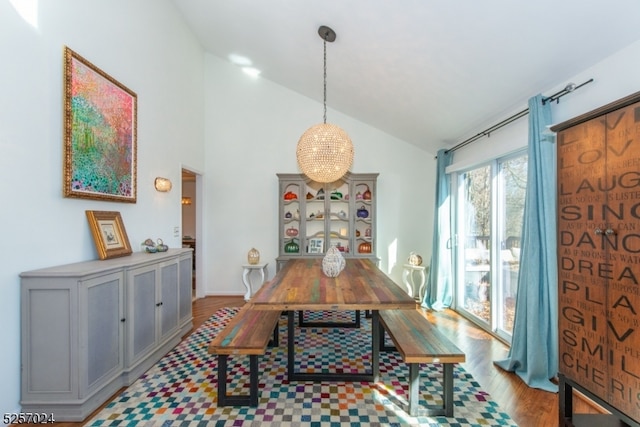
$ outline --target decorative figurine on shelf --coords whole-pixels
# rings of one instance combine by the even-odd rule
[[[362,205],[358,210],[357,208],[357,213],[356,213],[358,218],[367,218],[369,215],[369,211]]]
[[[158,237],[157,242],[157,251],[160,252],[164,252],[168,251],[168,245],[166,245],[164,244],[162,239]]]
[[[158,250],[155,243],[152,239],[148,238],[141,244],[141,250],[142,250],[148,253],[156,253]]]
[[[422,257],[414,252],[410,252],[410,254],[408,260],[409,264],[415,266],[420,266],[422,263]]]
[[[323,259],[322,264],[322,269],[325,275],[329,277],[337,277],[344,268],[345,268],[346,262],[340,251],[335,247],[337,246],[332,246],[327,252]]]
[[[296,194],[291,191],[289,191],[284,194],[284,200],[297,200],[298,197],[297,194]]]
[[[360,243],[358,247],[358,252],[361,253],[371,253],[372,251],[372,247],[371,243],[367,242],[362,242],[364,243]]]
[[[251,248],[248,253],[247,255],[248,263],[251,265],[255,265],[259,263],[260,259],[260,252],[255,248]]]
[[[290,237],[294,237],[298,235],[298,229],[297,229],[294,227],[290,227],[286,229],[285,234]]]
[[[162,239],[158,238],[156,244],[152,239],[148,238],[140,245],[142,250],[148,253],[165,252],[168,250],[168,246],[164,244]]]
[[[296,243],[296,239],[294,238],[284,245],[284,249],[285,253],[298,253],[299,251],[299,245],[300,244]]]
[[[363,194],[362,196],[363,200],[371,200],[372,195],[370,190],[368,186],[365,187],[367,188],[366,190]]]

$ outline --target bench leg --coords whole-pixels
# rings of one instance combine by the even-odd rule
[[[385,345],[385,331],[384,327],[380,321],[379,332],[379,351],[386,352],[393,351],[397,350],[395,346],[393,345],[389,346]]]
[[[427,415],[443,415],[446,417],[453,417],[454,408],[453,401],[453,363],[445,363],[443,366],[443,404],[441,408],[434,406],[427,406]],[[412,416],[417,416],[419,399],[419,363],[410,363],[409,370],[410,370],[409,379],[409,414]]]
[[[409,414],[412,416],[416,416],[418,411],[419,391],[419,363],[410,363],[409,370],[410,371],[409,378]]]
[[[225,406],[226,388],[227,374],[227,355],[218,355],[217,360],[218,358],[218,406]]]
[[[254,407],[258,406],[258,355],[250,355],[250,406]]]
[[[271,347],[279,347],[279,325],[277,322],[273,332],[273,337],[271,341],[269,342],[268,346]]]
[[[443,366],[443,405],[446,418],[447,417],[453,417],[453,363],[444,363]]]
[[[218,407],[229,406],[258,406],[258,355],[250,355],[250,395],[227,395],[226,391],[227,371],[227,355],[218,355]]]

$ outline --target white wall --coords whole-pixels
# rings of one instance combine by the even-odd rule
[[[181,222],[180,189],[181,165],[189,165],[198,170],[204,170],[203,75],[203,52],[171,2],[154,0],[95,0],[37,1],[21,1],[39,6],[35,27],[24,21],[7,0],[0,3],[0,110],[0,172],[3,207],[0,213],[3,235],[0,251],[0,300],[2,304],[2,322],[0,340],[3,344],[3,362],[0,367],[0,413],[19,411],[20,372],[19,275],[20,271],[98,258],[85,217],[84,210],[113,210],[121,213],[133,250],[147,237],[162,238],[169,246],[180,247],[180,238],[173,238],[173,227]],[[136,204],[62,198],[63,106],[63,48],[65,44],[138,94],[138,198]],[[169,193],[157,193],[153,188],[153,179],[158,175],[168,177],[174,182],[174,190]]]
[[[203,232],[206,255],[204,292],[208,294],[241,295],[244,291],[241,278],[241,264],[245,263],[248,250],[255,246],[261,253],[261,260],[269,263],[269,278],[275,273],[275,259],[278,255],[278,181],[275,173],[298,173],[295,151],[299,137],[310,126],[322,121],[322,104],[263,79],[252,79],[235,66],[214,56],[206,55],[206,160],[207,168],[203,204],[207,216]],[[329,109],[327,121],[340,126],[348,132],[354,144],[355,158],[352,173],[379,172],[377,201],[378,255],[381,259],[381,268],[400,284],[402,266],[411,251],[418,251],[428,263],[431,251],[435,172],[434,156],[365,124]]]
[[[640,91],[640,41],[637,41],[584,71],[563,81],[559,81],[555,87],[541,89],[542,96],[548,96],[561,90],[570,82],[580,85],[593,77],[594,81],[561,98],[558,103],[553,103],[551,107],[553,123],[559,123],[595,109],[636,92]],[[528,115],[494,133],[455,152],[453,166],[448,170],[465,168],[501,154],[505,154],[517,148],[526,146],[528,137]],[[476,133],[480,132],[494,124],[527,107],[527,99],[523,103],[496,120],[478,129]]]

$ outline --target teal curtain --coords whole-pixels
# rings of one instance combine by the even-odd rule
[[[520,264],[515,316],[511,347],[506,359],[494,362],[496,365],[506,370],[515,372],[529,386],[557,393],[558,387],[549,380],[556,376],[558,367],[557,284],[556,215],[556,195],[555,146],[554,141],[546,136],[546,127],[551,124],[551,115],[550,104],[543,105],[542,94],[529,99],[528,175],[521,248],[521,259],[526,261]]]
[[[450,178],[446,173],[446,167],[452,163],[453,153],[442,149],[437,152],[436,200],[434,218],[434,227],[431,259],[426,289],[422,303],[424,307],[436,310],[449,307],[452,301],[452,272],[451,225],[450,196],[451,198]]]

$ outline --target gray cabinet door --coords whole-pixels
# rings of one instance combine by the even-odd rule
[[[80,287],[80,331],[81,348],[86,349],[86,353],[81,353],[80,386],[80,392],[81,396],[89,394],[104,383],[120,375],[124,365],[124,276],[122,272],[112,274],[83,281]]]
[[[156,311],[159,300],[157,293],[157,277],[158,271],[155,264],[143,267],[129,271],[127,295],[127,328],[128,338],[127,365],[131,366],[148,352],[152,351],[156,344],[158,323]]]
[[[192,321],[192,267],[191,254],[181,256],[179,263],[179,325],[182,327],[188,324]]]
[[[23,400],[29,399],[40,402],[52,401],[56,399],[72,399],[78,395],[78,386],[77,369],[72,365],[79,351],[76,338],[78,321],[76,308],[78,299],[75,283],[70,284],[67,278],[51,278],[29,277],[23,279],[21,299],[22,333],[21,341],[22,351],[22,394]]]
[[[178,310],[178,260],[165,264],[160,267],[160,304],[159,308],[160,322],[160,341],[162,341],[167,337],[177,330],[179,313]]]

